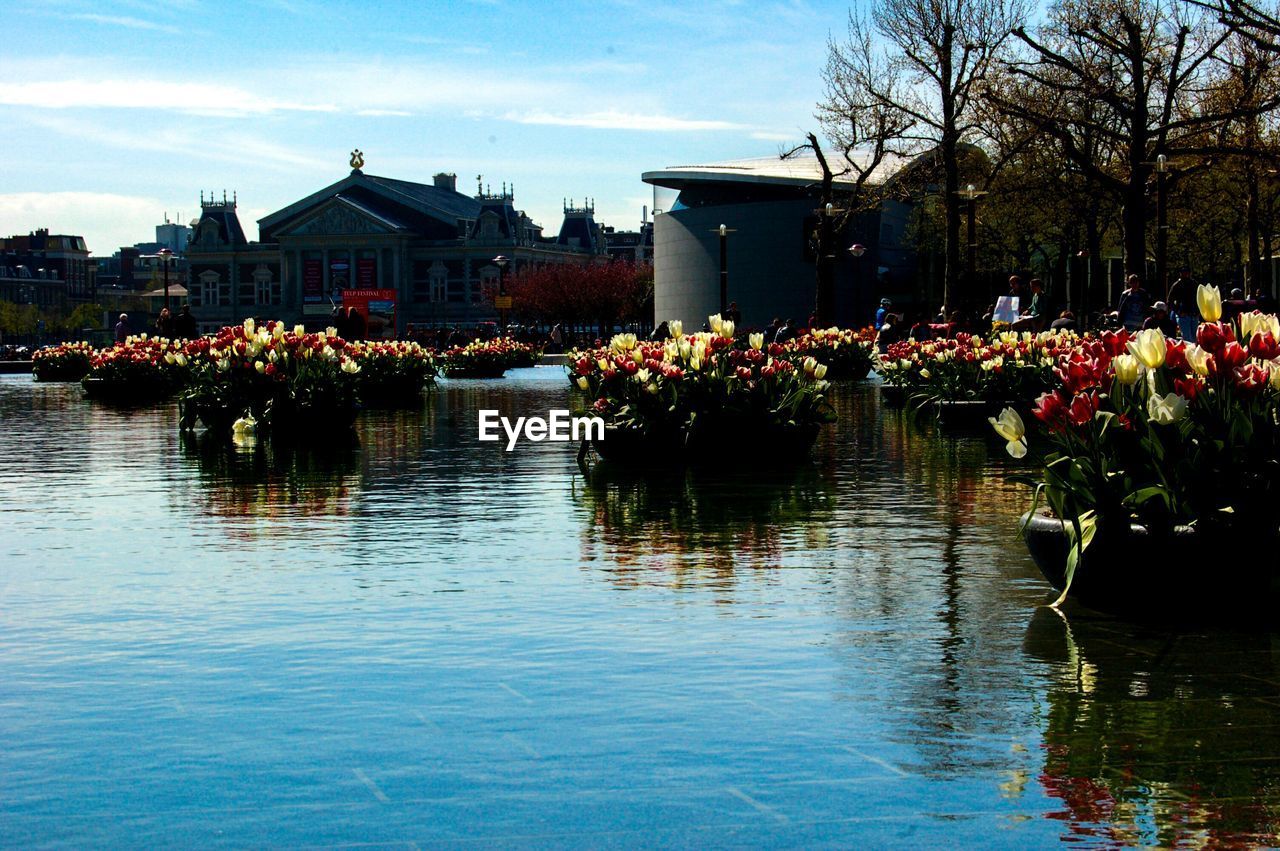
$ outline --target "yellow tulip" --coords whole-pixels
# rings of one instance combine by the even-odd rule
[[[1163,332],[1156,327],[1138,332],[1128,343],[1128,350],[1143,365],[1150,369],[1156,369],[1164,364],[1167,352],[1166,342]]]
[[[1202,320],[1206,322],[1216,322],[1222,317],[1222,299],[1218,287],[1203,284],[1198,287],[1196,296],[1197,304]]]
[[[723,321],[720,314],[715,314],[708,317],[708,326],[714,334],[720,334],[723,323]]]
[[[669,332],[673,338],[679,340],[683,335],[683,326],[681,320],[670,320],[668,324]]]
[[[749,335],[749,344],[752,349],[759,350],[763,348],[764,337],[763,333],[756,332]]]
[[[1001,412],[999,418],[989,417],[989,422],[1000,437],[1007,441],[1006,449],[1013,458],[1023,458],[1027,452],[1027,444],[1025,438],[1025,424],[1017,411],[1007,406]]]
[[[822,380],[825,376],[828,369],[826,365],[820,363],[815,366],[814,373],[815,379]]]
[[[1209,358],[1211,357],[1207,351],[1195,344],[1190,344],[1185,347],[1184,354],[1187,361],[1195,373],[1202,377],[1207,377],[1209,374]]]
[[[1112,363],[1115,374],[1116,381],[1123,385],[1132,386],[1138,382],[1140,371],[1140,364],[1138,358],[1130,354],[1123,354],[1113,358]]]

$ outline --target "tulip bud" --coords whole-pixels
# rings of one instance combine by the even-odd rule
[[[589,389],[590,385],[588,379],[584,376],[579,376],[576,381],[579,389],[585,391]]]
[[[814,370],[814,377],[819,380],[823,379],[827,372],[828,367],[824,364],[818,363]]]
[[[669,320],[668,327],[672,338],[679,340],[683,335],[683,326],[681,320]]]
[[[1140,364],[1138,358],[1130,354],[1116,356],[1111,362],[1116,381],[1125,386],[1131,386],[1137,383],[1140,372]]]
[[[1220,291],[1216,286],[1201,284],[1197,289],[1196,299],[1202,320],[1206,322],[1218,322],[1222,315],[1222,303]]]
[[[756,332],[749,335],[749,345],[754,350],[758,350],[762,349],[764,341],[764,337],[763,333]]]
[[[258,360],[254,362],[254,367],[257,373],[262,374],[265,370],[265,362]]]

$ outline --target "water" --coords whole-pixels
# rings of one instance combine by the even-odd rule
[[[81,401],[77,387],[0,378],[0,845],[332,846],[879,845],[1276,844],[1280,782],[1280,649],[1271,633],[1164,634],[1073,609],[1058,615],[1013,529],[1027,499],[997,441],[945,435],[880,406],[872,384],[839,390],[840,422],[823,434],[809,467],[770,473],[743,457],[691,474],[579,473],[571,444],[523,444],[514,452],[474,440],[479,407],[520,415],[567,405],[562,372],[538,368],[498,382],[446,382],[421,410],[362,414],[359,445],[314,452],[235,451],[178,435],[175,406],[126,413]]]

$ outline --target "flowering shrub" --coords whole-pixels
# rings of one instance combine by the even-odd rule
[[[34,379],[38,381],[78,381],[89,372],[95,351],[88,342],[69,342],[36,350],[32,357],[32,370]]]
[[[465,346],[455,346],[444,351],[439,358],[445,375],[452,378],[499,378],[507,369],[532,363],[536,358],[536,347],[505,337],[488,340],[475,340]]]
[[[358,390],[361,401],[367,404],[386,404],[417,400],[424,388],[435,379],[436,370],[430,351],[417,343],[404,341],[372,341],[352,343],[346,352],[360,368],[358,374]]]
[[[1158,330],[1106,333],[1059,354],[1054,371],[1062,386],[1038,398],[1033,415],[1045,426],[1051,449],[1036,488],[1056,515],[1069,523],[1074,548],[1068,564],[1067,585],[1080,556],[1096,535],[1124,536],[1134,522],[1159,535],[1170,535],[1175,527],[1191,527],[1202,534],[1274,542],[1280,533],[1280,516],[1274,509],[1280,497],[1280,319],[1257,313],[1242,314],[1235,323],[1224,323],[1217,287],[1200,287],[1201,324],[1194,343],[1167,338]],[[1025,426],[1015,412],[1007,411],[994,424],[1016,458],[1026,452]]]
[[[886,383],[934,401],[979,400],[997,402],[1016,402],[1029,400],[1053,386],[1053,368],[1059,355],[1074,348],[1081,339],[1071,332],[1043,332],[1039,334],[1001,332],[986,338],[962,333],[953,338],[922,342],[904,341],[890,345],[875,367]]]
[[[800,363],[811,357],[827,365],[829,379],[861,379],[867,377],[876,359],[874,344],[875,330],[870,328],[856,330],[833,327],[825,329],[814,329],[784,344],[786,355],[792,362]]]
[[[672,337],[664,342],[641,341],[633,334],[616,334],[606,348],[571,352],[571,377],[576,387],[594,398],[593,411],[611,425],[695,443],[748,434],[758,438],[761,432],[792,428],[815,432],[818,425],[834,418],[825,396],[827,367],[808,357],[798,366],[786,357],[786,348],[777,344],[763,345],[763,334],[751,334],[746,349],[734,348],[734,325],[717,315],[709,318],[712,331],[685,336],[680,321],[669,322]]]
[[[144,335],[127,338],[125,342],[95,352],[90,359],[90,369],[82,381],[88,395],[94,398],[125,403],[139,403],[169,396],[181,387],[185,378],[185,360],[181,358],[182,344],[178,341]]]
[[[210,429],[224,430],[241,417],[273,432],[333,431],[349,428],[357,410],[357,378],[362,366],[348,353],[348,344],[331,329],[318,333],[306,333],[301,325],[287,331],[282,322],[269,322],[259,327],[249,318],[240,326],[224,327],[215,335],[190,341],[175,357],[186,361],[190,376],[183,398],[182,427],[190,428],[198,416]]]

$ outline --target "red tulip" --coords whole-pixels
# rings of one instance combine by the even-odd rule
[[[1272,360],[1280,355],[1280,345],[1270,331],[1265,332],[1257,332],[1249,339],[1249,350],[1252,355],[1263,360]]]
[[[1092,421],[1098,409],[1098,399],[1095,393],[1083,394],[1076,395],[1067,410],[1067,418],[1074,426],[1083,426]]]

